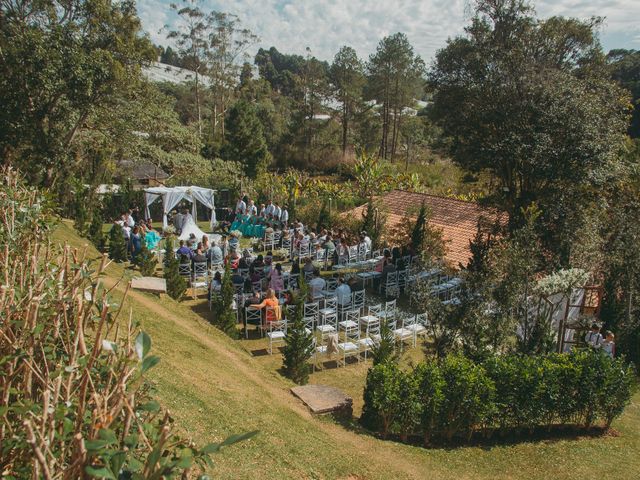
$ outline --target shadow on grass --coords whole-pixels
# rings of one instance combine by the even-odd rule
[[[333,420],[347,430],[360,435],[366,435],[379,439],[427,449],[454,451],[458,449],[471,447],[480,448],[486,451],[490,451],[496,447],[514,446],[519,444],[554,443],[561,441],[574,441],[587,440],[608,437],[617,437],[621,434],[617,430],[600,426],[593,426],[587,429],[576,425],[555,425],[550,428],[544,427],[518,432],[510,432],[505,434],[492,430],[488,432],[479,431],[474,433],[470,440],[460,437],[456,437],[449,441],[442,439],[434,439],[425,447],[423,438],[417,435],[409,436],[407,440],[402,442],[399,436],[390,434],[385,438],[379,433],[369,430],[359,423],[359,418],[353,417],[347,418],[335,416]]]

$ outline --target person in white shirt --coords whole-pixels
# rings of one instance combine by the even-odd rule
[[[133,228],[135,225],[135,221],[132,214],[132,210],[130,209],[127,214],[127,225],[131,228]]]
[[[372,241],[370,237],[368,236],[366,231],[363,231],[362,234],[364,237],[364,242],[365,242],[367,247],[367,251],[370,251],[372,246]]]
[[[257,208],[255,205],[253,200],[250,200],[247,208],[248,214],[253,216],[257,216]]]
[[[326,286],[326,282],[320,275],[318,270],[315,270],[313,279],[309,283],[311,298],[314,299],[322,297],[322,292]]]
[[[338,286],[335,291],[336,296],[338,305],[343,306],[348,306],[351,302],[351,297],[352,293],[349,284],[345,283],[344,278],[340,277],[338,280]]]
[[[261,204],[259,211],[259,216],[262,218],[266,218],[267,214],[266,213],[266,209],[265,204]]]
[[[282,210],[280,217],[280,221],[284,224],[286,224],[288,223],[289,215],[288,210],[286,205],[285,205]]]
[[[245,214],[247,207],[246,203],[243,201],[242,197],[240,197],[237,202],[235,212],[236,210],[236,214]]]
[[[282,211],[278,203],[276,203],[273,211],[273,215],[274,219],[279,220],[280,220],[281,213]]]
[[[600,327],[594,323],[591,327],[591,331],[587,332],[584,339],[587,345],[593,348],[601,348],[603,342],[603,338],[600,332]]]
[[[270,201],[265,210],[266,216],[273,215],[275,207],[272,201]]]

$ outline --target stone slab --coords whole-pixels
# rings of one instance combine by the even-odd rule
[[[160,294],[166,293],[166,281],[164,278],[152,277],[134,277],[131,281],[131,288]]]
[[[322,385],[305,385],[291,388],[291,392],[303,402],[315,414],[320,414],[338,412],[336,413],[351,415],[353,399],[338,389],[330,386]]]

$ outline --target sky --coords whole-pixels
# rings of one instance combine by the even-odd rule
[[[254,54],[260,46],[266,48],[274,46],[281,52],[305,55],[307,46],[318,59],[330,61],[342,45],[352,46],[364,60],[373,52],[382,37],[398,32],[406,33],[416,52],[429,64],[438,49],[444,47],[447,39],[462,33],[470,17],[469,0],[232,0],[201,0],[201,8],[206,11],[215,10],[236,14],[243,24],[259,36],[260,40],[248,53]],[[600,36],[605,50],[616,48],[640,49],[640,0],[539,0],[532,2],[539,17],[558,15],[587,19],[593,16],[606,17]],[[168,5],[181,0],[138,0],[138,11],[144,28],[156,44],[167,45],[165,25],[175,25],[176,17]]]

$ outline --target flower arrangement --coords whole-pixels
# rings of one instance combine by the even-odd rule
[[[176,233],[176,230],[174,225],[168,225],[167,227],[163,228],[163,232],[168,235],[172,235]]]
[[[239,239],[243,237],[242,232],[241,232],[238,230],[234,230],[230,232],[230,234],[231,236]]]

